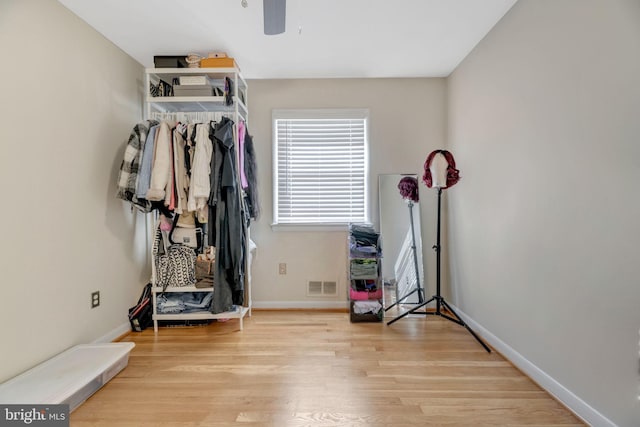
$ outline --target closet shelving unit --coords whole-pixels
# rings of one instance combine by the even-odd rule
[[[238,68],[147,68],[145,72],[146,104],[145,117],[149,117],[151,112],[155,111],[166,112],[183,112],[187,113],[204,112],[223,112],[228,113],[233,112],[236,118],[241,118],[248,122],[248,87]],[[150,94],[149,89],[151,83],[157,84],[160,79],[170,84],[176,78],[190,75],[206,75],[211,81],[213,86],[224,87],[224,79],[228,77],[233,81],[234,98],[233,107],[225,106],[225,96],[164,96],[154,97]]]
[[[156,113],[182,113],[186,117],[197,119],[209,113],[221,113],[229,117],[237,124],[240,119],[248,123],[248,86],[238,67],[232,68],[146,68],[145,73],[145,118],[151,118]],[[150,89],[151,84],[157,84],[161,79],[170,85],[176,77],[192,75],[206,75],[210,80],[212,86],[224,88],[225,78],[231,79],[233,86],[233,105],[226,105],[224,96],[152,96]],[[163,292],[161,287],[156,286],[155,260],[152,264],[152,292],[154,332],[158,332],[158,321],[165,320],[188,320],[239,319],[239,329],[243,330],[243,320],[246,315],[251,316],[251,290],[248,270],[250,266],[246,264],[245,273],[245,304],[241,306],[235,306],[235,310],[216,314],[206,311],[189,313],[161,314],[157,313],[157,296]],[[213,288],[197,288],[193,286],[187,287],[167,287],[164,292],[213,292]],[[246,229],[247,243],[249,240],[249,233]],[[239,154],[236,149],[236,163]],[[249,251],[248,242],[245,251]]]

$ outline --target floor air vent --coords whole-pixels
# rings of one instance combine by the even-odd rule
[[[309,281],[307,289],[307,296],[337,296],[337,281]]]

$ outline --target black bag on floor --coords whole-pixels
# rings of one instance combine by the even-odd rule
[[[142,295],[140,297],[137,304],[129,309],[128,313],[129,320],[133,331],[140,332],[148,327],[152,325],[152,306],[151,283],[148,283],[143,289]]]

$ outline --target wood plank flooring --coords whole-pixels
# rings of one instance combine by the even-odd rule
[[[161,328],[156,336],[151,329],[122,338],[137,344],[130,356],[128,367],[74,412],[71,416],[71,426],[186,426],[363,426],[584,426],[581,421],[497,353],[488,354],[464,328],[442,319],[430,316],[403,319],[388,327],[385,323],[349,323],[348,313],[313,311],[254,311],[252,318],[245,318],[244,331],[240,332],[236,320],[191,328]]]

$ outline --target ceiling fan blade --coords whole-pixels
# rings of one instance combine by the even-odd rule
[[[280,34],[285,32],[286,1],[287,0],[263,0],[264,33],[266,35],[273,35]]]

